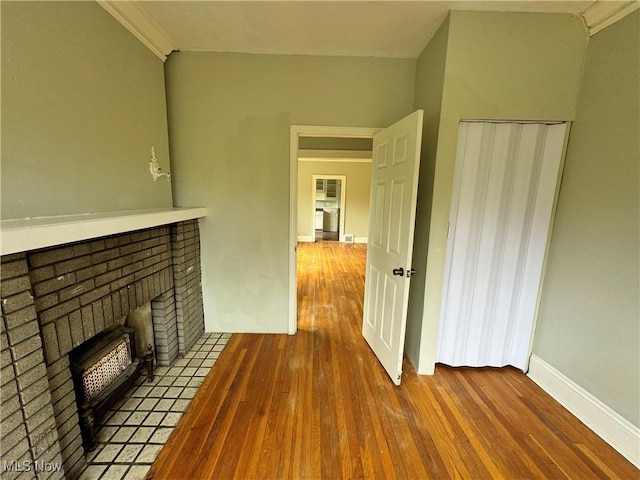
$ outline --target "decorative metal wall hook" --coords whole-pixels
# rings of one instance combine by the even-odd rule
[[[159,164],[156,157],[155,151],[155,147],[151,145],[151,159],[149,163],[150,172],[155,182],[160,176],[166,176],[168,181],[170,181],[170,176],[171,176],[170,172],[162,172]]]

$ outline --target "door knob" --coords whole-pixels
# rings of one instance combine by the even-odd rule
[[[404,268],[401,267],[399,268],[392,269],[393,275],[398,276],[405,276],[405,272]],[[416,273],[415,269],[411,268],[406,270],[406,277],[409,278]]]

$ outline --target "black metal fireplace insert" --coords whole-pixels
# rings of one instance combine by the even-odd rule
[[[70,363],[77,398],[81,429],[85,451],[93,451],[97,445],[96,438],[97,426],[107,412],[129,390],[145,369],[148,381],[153,381],[153,352],[151,347],[139,359],[136,354],[135,334],[133,329],[121,325],[107,331],[100,333],[71,352]]]

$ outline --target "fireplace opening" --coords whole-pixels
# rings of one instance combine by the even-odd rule
[[[141,359],[144,355],[151,354],[154,365],[157,364],[156,358],[155,339],[153,324],[151,302],[148,302],[139,308],[129,313],[124,322],[125,326],[133,329],[135,333],[136,356]]]
[[[122,325],[118,325],[95,336],[70,352],[70,366],[75,388],[83,443],[86,451],[93,451],[96,447],[97,426],[107,412],[128,390],[145,371],[150,382],[153,377],[153,354],[151,350],[140,356],[136,347],[136,337],[134,329]]]

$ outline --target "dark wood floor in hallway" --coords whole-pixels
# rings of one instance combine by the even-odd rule
[[[402,386],[394,387],[361,335],[361,326],[366,246],[324,242],[298,245],[298,332],[295,336],[282,335],[234,334],[148,474],[147,479],[350,479],[375,478],[434,479],[457,478],[480,479],[567,479],[637,478],[640,472],[521,373],[514,369],[469,369],[438,366],[434,376],[417,376],[409,363],[405,362]]]

